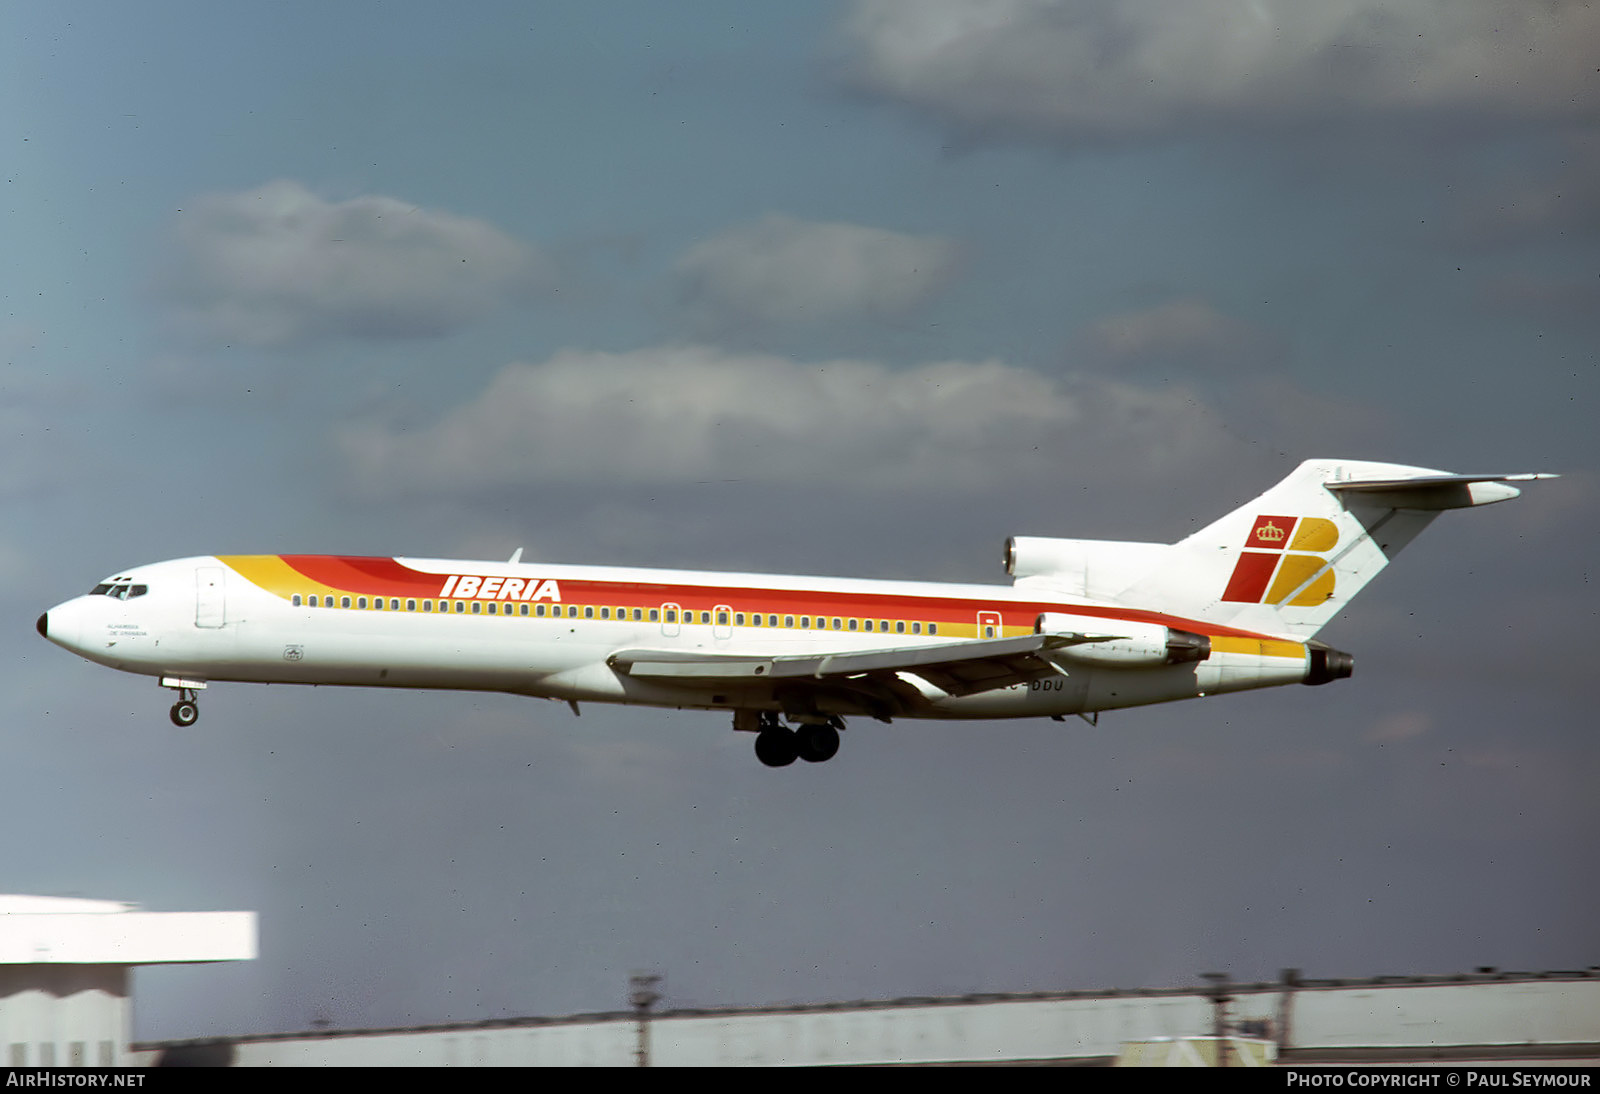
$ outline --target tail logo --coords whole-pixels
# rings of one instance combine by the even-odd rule
[[[1338,526],[1325,518],[1261,515],[1256,518],[1221,599],[1225,602],[1282,604],[1303,607],[1320,605],[1334,594],[1335,574],[1326,557],[1338,544]]]
[[[1251,540],[1254,544],[1281,548],[1286,537],[1286,533],[1283,527],[1273,522],[1275,518],[1267,517],[1258,519],[1258,525],[1252,535]],[[1288,523],[1293,524],[1292,518]]]

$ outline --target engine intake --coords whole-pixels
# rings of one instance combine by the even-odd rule
[[[1162,544],[1014,536],[1006,541],[1005,560],[1007,572],[1017,584],[1040,583],[1061,594],[1101,601],[1116,602],[1124,591],[1158,570],[1168,556],[1170,548]]]

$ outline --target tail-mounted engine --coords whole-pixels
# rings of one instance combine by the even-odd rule
[[[1115,599],[1116,595],[1155,570],[1167,556],[1169,547],[1159,544],[1014,536],[1005,541],[1005,564],[1007,573],[1018,582],[1038,580],[1076,596],[1084,596],[1094,599]]]
[[[1340,679],[1350,678],[1353,674],[1353,656],[1316,641],[1307,642],[1308,656],[1308,665],[1306,678],[1303,682],[1308,685],[1321,685]]]
[[[1209,658],[1212,645],[1208,636],[1150,623],[1128,622],[1055,613],[1042,613],[1036,620],[1036,633],[1076,637],[1080,641],[1053,651],[1053,656],[1067,660],[1108,667],[1152,667],[1200,662]]]

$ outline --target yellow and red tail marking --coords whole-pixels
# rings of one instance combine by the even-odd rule
[[[1339,543],[1339,529],[1334,522],[1324,518],[1275,515],[1259,515],[1253,525],[1221,599],[1225,602],[1287,604],[1294,606],[1314,606],[1328,600],[1334,593],[1335,575],[1325,556]]]

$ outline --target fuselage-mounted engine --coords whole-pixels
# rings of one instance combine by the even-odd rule
[[[1207,636],[1154,623],[1134,622],[1047,612],[1037,616],[1035,633],[1074,637],[1081,641],[1054,651],[1054,656],[1067,660],[1107,667],[1135,668],[1185,664],[1208,660],[1212,644]]]

